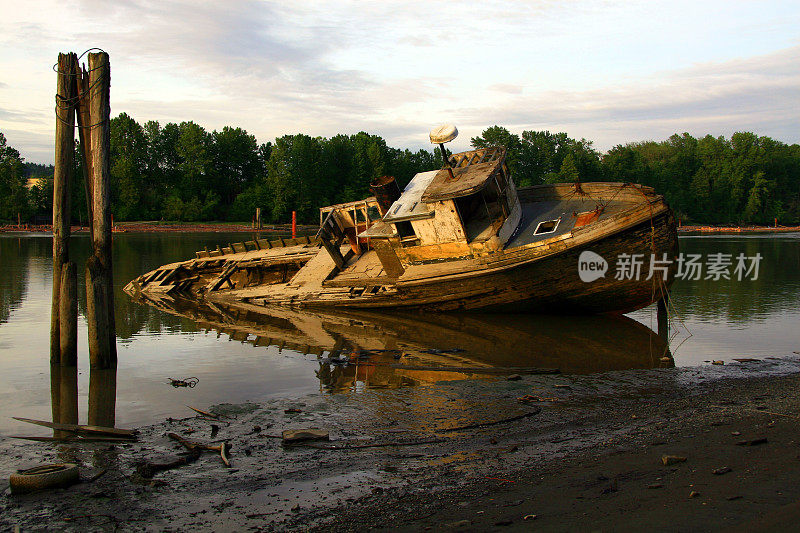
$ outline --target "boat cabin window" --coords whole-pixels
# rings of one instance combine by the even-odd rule
[[[537,226],[536,230],[534,231],[534,235],[537,235],[553,233],[555,232],[560,222],[560,218],[554,220],[544,221],[540,222]]]
[[[410,221],[402,221],[400,222],[394,223],[401,241],[401,246],[406,247],[419,245],[420,241],[414,230],[414,229]]]
[[[377,206],[369,206],[367,213],[368,217],[371,222],[374,222],[382,219],[382,216]]]

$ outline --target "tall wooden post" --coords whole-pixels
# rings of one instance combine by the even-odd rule
[[[108,54],[103,52],[89,54],[89,88],[88,99],[90,132],[92,215],[93,253],[88,260],[86,269],[87,313],[90,362],[91,368],[115,368],[117,363],[113,291],[112,240],[110,204],[109,163],[110,139],[109,133],[110,113],[110,70]]]
[[[292,238],[296,238],[297,222],[296,211],[292,211]]]
[[[60,290],[59,326],[60,334],[60,365],[77,367],[77,327],[78,305],[77,282],[77,272],[75,263],[70,261],[64,264],[61,275]]]
[[[90,137],[91,125],[90,114],[88,105],[89,101],[88,95],[89,91],[89,76],[85,69],[81,67],[76,63],[75,67],[76,81],[79,97],[76,111],[81,149],[85,196],[87,209],[87,217],[90,237],[93,239],[92,214],[92,180],[91,157],[91,141]]]
[[[73,53],[59,54],[58,63],[56,105],[56,125],[53,212],[53,281],[50,340],[50,359],[52,364],[60,364],[61,345],[60,340],[60,305],[62,270],[64,265],[69,259],[70,215],[70,196],[74,157],[74,114],[77,92],[73,74],[78,57]]]

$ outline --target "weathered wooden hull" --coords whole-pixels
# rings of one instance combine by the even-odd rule
[[[284,249],[265,249],[257,242],[217,253],[199,252],[197,259],[164,267],[164,276],[149,273],[133,281],[126,289],[129,293],[178,291],[184,297],[229,305],[418,310],[423,311],[471,311],[557,313],[623,313],[644,307],[662,298],[673,279],[678,245],[675,217],[661,197],[648,188],[623,184],[584,184],[580,194],[593,202],[618,203],[595,223],[573,227],[551,238],[515,241],[514,245],[495,250],[477,251],[468,257],[426,261],[423,256],[395,279],[384,274],[340,275],[324,249],[307,239]],[[571,185],[556,185],[520,190],[520,199],[530,205],[571,200],[578,189]],[[578,262],[583,251],[591,251],[605,259],[609,268],[604,276],[589,282],[580,280]],[[642,265],[638,275],[620,275],[617,271],[617,258],[622,254],[641,257]],[[673,262],[664,276],[660,271],[649,277],[651,255],[660,260],[664,257]],[[357,256],[350,264],[363,260]]]
[[[409,286],[398,284],[397,293],[381,300],[308,301],[305,305],[323,307],[334,306],[360,308],[401,308],[435,312],[446,311],[474,311],[556,313],[623,313],[642,308],[658,300],[671,283],[674,273],[674,267],[663,284],[658,275],[647,281],[650,255],[676,257],[678,245],[675,220],[671,211],[666,211],[651,221],[646,221],[613,235],[579,246],[552,253],[527,261],[523,259],[516,265],[497,271],[454,279],[428,280]],[[605,276],[589,283],[582,281],[578,274],[578,258],[585,249],[596,253],[608,261],[609,269]],[[616,279],[615,261],[619,254],[641,254],[645,259],[639,279]]]

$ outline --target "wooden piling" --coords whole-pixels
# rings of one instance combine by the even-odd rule
[[[62,268],[69,259],[70,214],[70,196],[74,159],[74,124],[76,93],[76,86],[73,74],[78,57],[73,53],[59,55],[57,66],[55,154],[53,207],[53,283],[51,312],[50,351],[51,363],[60,364],[61,351],[60,336],[60,304]]]
[[[91,141],[90,137],[91,125],[89,106],[89,76],[85,69],[76,63],[75,68],[75,75],[78,94],[78,100],[76,110],[81,151],[84,182],[84,189],[86,200],[88,226],[90,235],[93,239],[92,214],[92,196]]]
[[[91,162],[91,172],[93,255],[87,260],[86,277],[87,299],[87,317],[89,340],[90,367],[102,369],[116,367],[117,361],[114,313],[112,254],[112,232],[110,206],[109,159],[110,143],[110,66],[107,52],[89,53],[89,130]]]
[[[74,262],[67,262],[62,269],[60,287],[59,329],[60,335],[60,366],[77,366],[77,327],[78,305],[77,282],[77,270]]]

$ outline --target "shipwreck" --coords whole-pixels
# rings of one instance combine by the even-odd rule
[[[506,149],[500,146],[457,153],[444,158],[444,168],[418,173],[401,192],[391,176],[372,182],[372,198],[320,208],[320,229],[316,236],[277,240],[259,239],[196,252],[196,257],[160,267],[131,281],[124,289],[130,294],[152,299],[169,296],[254,310],[268,306],[465,311],[564,313],[626,313],[665,298],[674,266],[650,275],[615,275],[613,268],[590,282],[579,277],[579,256],[589,250],[610,263],[623,254],[660,260],[673,266],[678,246],[675,216],[662,196],[649,187],[628,183],[601,182],[550,184],[516,188],[506,164]],[[431,139],[446,154],[443,144],[458,135],[452,125],[431,131]]]

